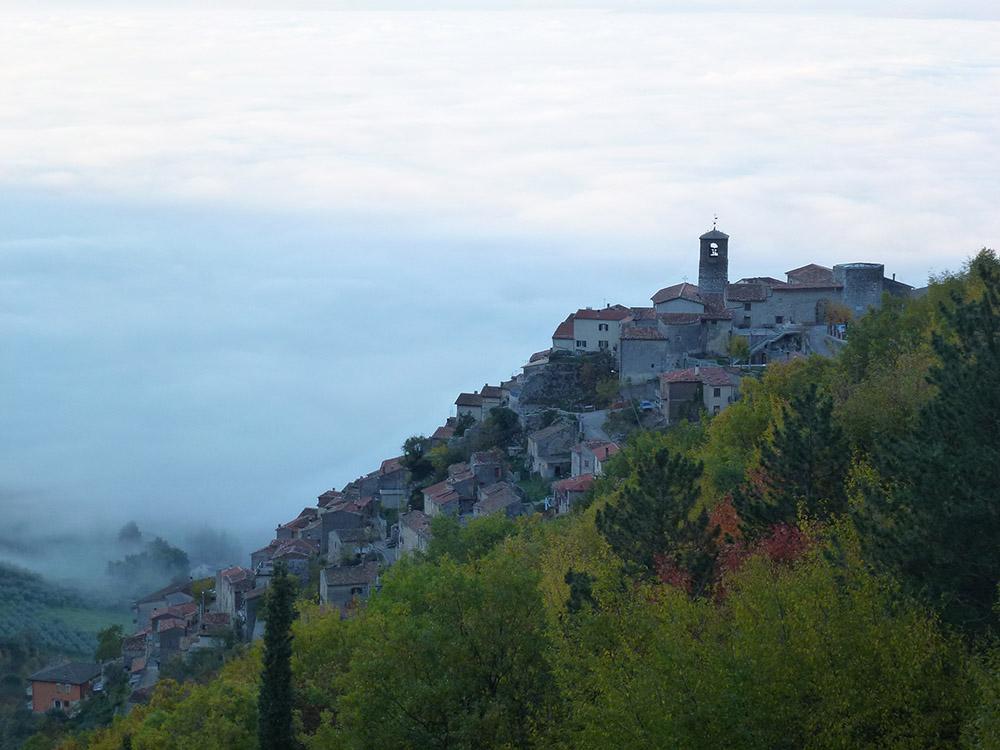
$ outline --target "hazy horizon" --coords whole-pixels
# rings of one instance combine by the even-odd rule
[[[715,216],[732,238],[730,276],[775,275],[808,262],[878,261],[902,281],[922,286],[930,273],[956,269],[981,247],[1000,245],[1000,148],[997,137],[1000,26],[984,3],[964,3],[966,19],[932,18],[944,4],[924,3],[925,19],[777,14],[431,11],[410,13],[281,11],[140,13],[64,2],[43,11],[5,10],[0,42],[0,335],[2,339],[0,510],[10,537],[113,533],[127,519],[180,543],[193,528],[228,529],[248,550],[268,542],[275,525],[396,453],[407,435],[430,432],[452,413],[455,394],[509,377],[572,309],[609,303],[644,304],[658,287],[697,276],[696,241]],[[37,561],[56,555],[39,543]]]

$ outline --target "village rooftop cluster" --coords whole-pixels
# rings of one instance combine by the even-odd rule
[[[276,527],[273,540],[251,554],[246,566],[236,564],[216,572],[213,591],[194,592],[190,581],[169,586],[138,601],[133,606],[134,632],[123,640],[122,666],[129,673],[133,704],[147,701],[162,664],[172,658],[188,658],[200,649],[217,649],[233,638],[249,641],[262,637],[263,623],[258,615],[276,564],[282,562],[306,587],[318,573],[319,601],[347,618],[378,589],[380,573],[400,556],[428,550],[435,516],[452,516],[462,524],[471,518],[501,513],[511,517],[534,512],[549,517],[567,513],[584,496],[619,449],[624,434],[615,426],[624,423],[653,428],[720,412],[740,397],[740,381],[768,363],[816,353],[831,357],[843,343],[847,321],[881,305],[883,294],[910,296],[924,292],[885,276],[881,263],[851,262],[828,268],[812,263],[785,272],[785,280],[764,276],[728,280],[729,236],[714,227],[698,238],[698,284],[676,283],[653,292],[648,306],[608,305],[574,311],[555,327],[550,347],[535,353],[511,378],[457,395],[454,413],[419,443],[421,451],[451,451],[461,456],[434,482],[416,480],[404,455],[387,458],[372,472],[321,494],[296,517]],[[70,662],[32,675],[32,708],[71,710],[100,684],[101,665]],[[580,362],[603,366],[617,383],[607,408],[595,408],[581,383]],[[516,427],[516,438],[505,444],[483,445],[502,415]]]

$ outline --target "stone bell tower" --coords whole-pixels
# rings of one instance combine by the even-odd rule
[[[725,309],[725,294],[728,281],[728,235],[718,230],[713,223],[713,229],[700,236],[700,250],[698,283],[699,293],[708,308]]]

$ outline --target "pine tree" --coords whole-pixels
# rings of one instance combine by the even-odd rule
[[[994,608],[1000,577],[1000,415],[1000,274],[995,256],[984,252],[970,265],[969,286],[983,285],[981,298],[967,302],[953,291],[951,305],[941,305],[942,328],[932,339],[939,362],[927,376],[938,393],[922,410],[916,432],[882,451],[880,471],[889,491],[871,493],[862,512],[861,525],[866,534],[870,555],[896,569],[913,589],[924,595],[941,609],[944,619],[973,633],[998,622]]]
[[[821,519],[846,511],[847,503],[844,482],[850,463],[850,452],[843,434],[832,418],[833,402],[829,396],[819,393],[816,384],[810,384],[808,390],[782,406],[780,421],[774,425],[772,436],[761,443],[759,464],[748,471],[747,479],[733,497],[746,534],[753,536],[763,533],[776,524],[796,524],[801,506],[807,515]]]
[[[652,576],[665,567],[682,572],[688,589],[699,594],[711,578],[714,558],[714,539],[705,513],[692,517],[698,497],[698,485],[703,466],[681,454],[670,452],[662,435],[642,435],[627,451],[628,471],[620,489],[619,497],[596,514],[597,528],[615,552],[624,560],[629,571],[642,576]]]
[[[291,750],[296,747],[292,721],[293,698],[291,665],[292,643],[291,625],[294,618],[294,582],[283,563],[276,563],[265,606],[266,625],[264,641],[263,667],[258,700],[258,734],[260,750]]]

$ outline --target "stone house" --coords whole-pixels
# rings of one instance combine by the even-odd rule
[[[493,386],[485,383],[479,393],[481,400],[482,419],[484,419],[489,416],[492,409],[501,407],[503,399],[503,392],[499,386]]]
[[[159,621],[156,625],[155,641],[161,662],[169,659],[181,651],[187,631],[187,627],[183,621],[173,618]]]
[[[243,594],[255,587],[254,571],[236,565],[219,571],[216,575],[216,584],[215,588],[216,596],[215,610],[229,614],[234,620],[241,606]]]
[[[52,709],[68,712],[72,711],[81,701],[92,695],[95,685],[101,677],[102,669],[99,664],[88,662],[66,662],[36,672],[29,677],[32,709],[33,713],[44,713]]]
[[[430,437],[431,446],[435,447],[439,445],[447,445],[450,440],[454,437],[455,429],[453,425],[448,424],[438,427]]]
[[[283,542],[274,552],[270,560],[262,563],[256,571],[259,576],[269,576],[273,574],[273,565],[282,561],[286,566],[289,573],[298,577],[301,583],[305,584],[308,579],[310,562],[319,555],[320,542],[309,539],[294,539]]]
[[[378,498],[382,508],[398,509],[405,504],[409,494],[409,473],[402,464],[402,456],[384,460],[380,465],[379,474]]]
[[[507,464],[504,454],[500,449],[495,448],[485,451],[478,451],[471,454],[468,464],[479,486],[486,486],[505,479],[507,475]]]
[[[697,286],[685,282],[661,289],[651,297],[656,313],[690,313],[699,314],[705,311],[705,303],[701,297]]]
[[[271,560],[275,552],[285,540],[280,540],[276,539],[271,541],[268,545],[252,552],[250,556],[250,569],[256,572],[260,568],[262,564]]]
[[[359,559],[363,555],[373,550],[372,538],[373,532],[370,528],[356,528],[350,529],[335,530],[330,533],[328,550],[326,558],[329,563],[336,564],[344,562],[348,559],[353,560]]]
[[[320,554],[326,555],[329,548],[329,534],[336,530],[365,527],[368,523],[366,518],[362,513],[346,510],[329,510],[322,515],[322,536],[320,548]]]
[[[345,566],[332,566],[322,569],[320,577],[320,599],[322,603],[344,609],[354,605],[359,601],[367,600],[379,582],[379,563],[369,562],[361,565]]]
[[[412,510],[400,516],[399,529],[399,549],[400,555],[416,552],[426,552],[431,536],[430,526],[431,520],[430,516],[420,511]]]
[[[180,582],[165,587],[138,600],[132,605],[133,623],[137,632],[150,627],[150,617],[154,610],[163,609],[167,607],[194,601],[191,595],[191,582]]]
[[[718,414],[738,398],[739,376],[720,367],[696,367],[665,373],[660,376],[660,392],[662,412],[668,423],[672,424],[682,419],[697,420],[702,410],[710,414]]]
[[[239,615],[239,620],[242,624],[242,639],[248,642],[256,641],[263,637],[265,623],[258,616],[261,609],[264,605],[267,586],[261,586],[245,593],[243,600],[243,605]]]
[[[334,489],[330,489],[321,494],[317,499],[317,506],[321,509],[334,505],[346,499],[343,492]]]
[[[600,451],[595,452],[595,457],[594,476],[602,476],[605,472],[607,462],[621,450],[619,445],[615,443],[610,443]]]
[[[473,514],[476,518],[497,513],[503,513],[510,517],[521,515],[524,511],[523,499],[517,487],[505,481],[501,481],[478,489],[478,500],[473,507]]]
[[[424,504],[424,512],[427,516],[432,517],[443,514],[457,516],[461,513],[461,495],[455,491],[448,479],[428,487],[423,490]]]
[[[122,655],[124,664],[126,668],[130,668],[135,660],[140,659],[144,660],[148,657],[149,653],[148,649],[151,644],[148,631],[141,631],[130,636],[123,637],[122,646]]]
[[[465,513],[467,503],[471,508],[471,502],[475,500],[476,492],[477,480],[467,461],[449,465],[447,482],[454,491],[459,495],[460,499],[463,503],[462,508]]]
[[[557,422],[547,427],[529,434],[527,440],[527,449],[531,464],[531,471],[546,479],[558,478],[569,475],[571,465],[571,447],[576,442],[577,432],[576,425],[566,422]]]
[[[456,410],[456,417],[460,419],[464,416],[468,415],[477,422],[482,421],[483,417],[483,398],[477,393],[460,393],[455,402]]]
[[[555,482],[552,486],[554,507],[557,514],[564,514],[569,512],[573,505],[577,503],[593,485],[594,476],[590,474],[582,474],[577,476],[568,478]]]
[[[588,440],[575,445],[571,451],[571,476],[579,476],[583,474],[591,474],[596,475],[600,473],[599,469],[601,461],[618,451],[618,445],[612,442],[597,440]]]
[[[317,540],[320,532],[316,523],[319,519],[320,513],[319,509],[314,507],[308,507],[303,509],[299,515],[292,521],[285,524],[279,525],[276,529],[276,538],[280,540],[284,540],[303,537],[312,534]]]

